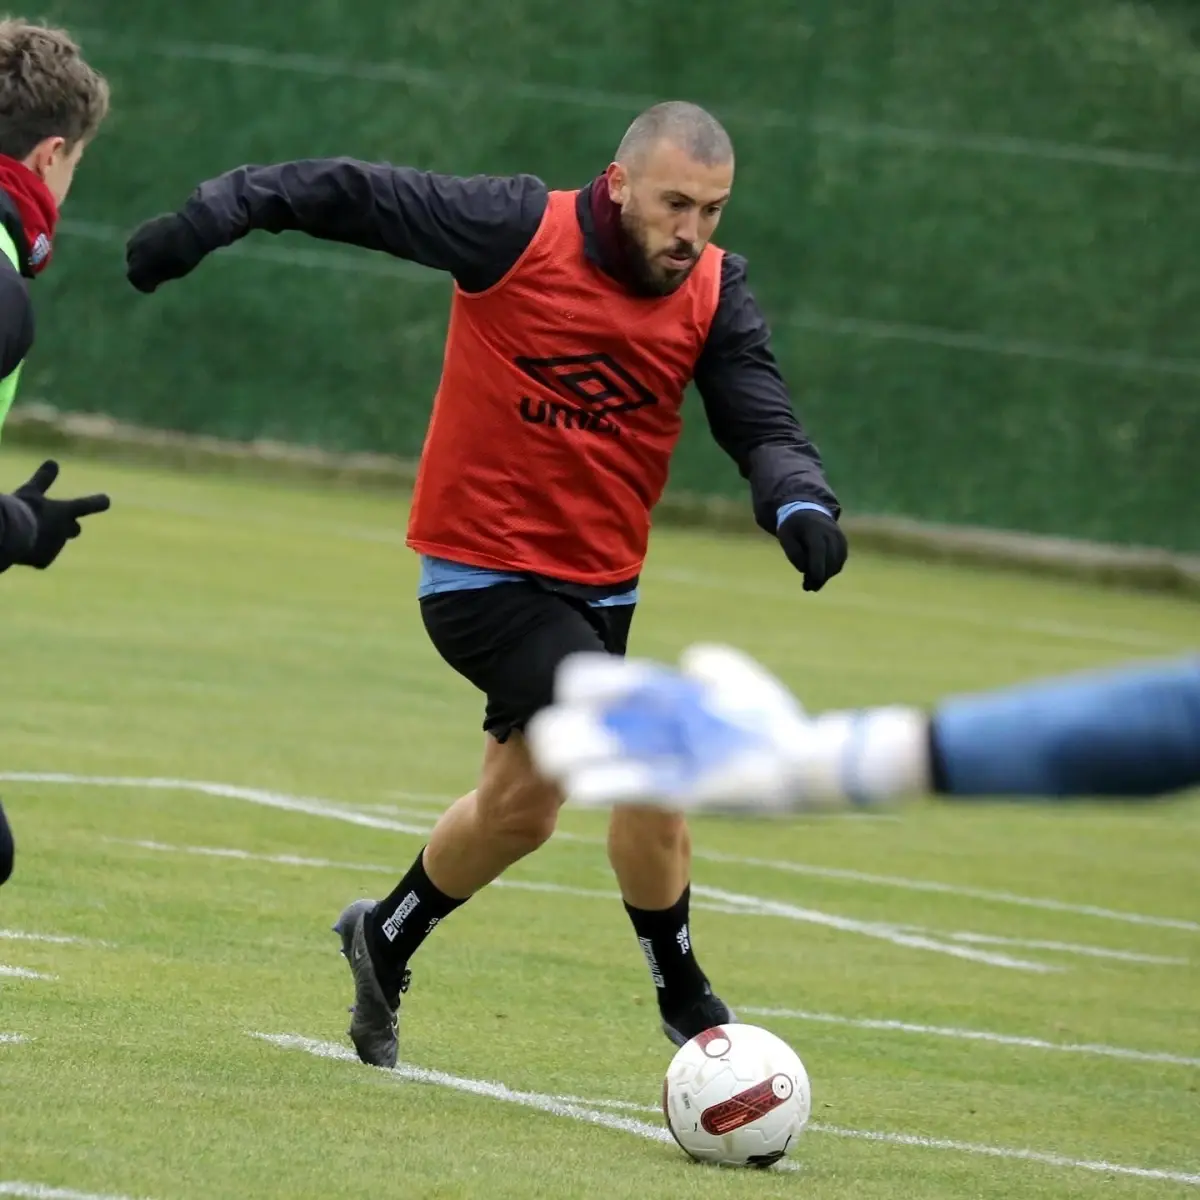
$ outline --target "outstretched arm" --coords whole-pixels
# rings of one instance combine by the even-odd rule
[[[278,234],[287,231],[384,252],[452,275],[465,291],[481,291],[498,281],[513,266],[536,232],[546,206],[547,190],[544,182],[530,175],[461,177],[341,157],[239,167],[198,185],[179,212],[156,217],[138,227],[127,245],[127,273],[132,284],[143,291],[152,291],[162,282],[188,274],[207,255],[256,231]]]
[[[750,658],[726,647],[694,647],[684,655],[683,670],[595,655],[570,658],[560,670],[555,705],[536,717],[528,735],[538,766],[584,804],[647,803],[674,809],[718,809],[751,813],[879,804],[922,793],[954,798],[1157,797],[1200,785],[1200,655],[1062,676],[944,700],[930,714],[912,707],[880,707],[807,716],[787,690]]]

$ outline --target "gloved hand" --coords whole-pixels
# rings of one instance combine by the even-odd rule
[[[777,530],[777,537],[790,562],[803,576],[803,587],[805,591],[815,592],[820,590],[828,580],[840,572],[844,566],[848,555],[847,539],[835,520],[823,512],[813,509],[800,509],[787,516]]]
[[[563,789],[570,803],[583,807],[650,806],[677,812],[715,812],[744,816],[890,806],[912,791],[929,791],[919,760],[929,742],[927,718],[920,710],[898,706],[808,715],[786,686],[751,657],[728,646],[695,644],[685,650],[678,667],[591,652],[568,655],[556,670],[553,704],[537,713],[526,727],[526,741],[538,771]]]
[[[828,797],[807,798],[797,786],[794,767],[803,762],[812,738],[812,724],[788,689],[751,658],[727,647],[696,645],[684,652],[680,669],[598,653],[569,655],[557,669],[553,705],[537,713],[526,728],[526,741],[540,773],[562,786],[570,801],[579,806],[650,805],[674,811],[774,812],[824,806]]]
[[[14,840],[2,806],[0,804],[0,885],[4,884],[12,874],[15,853]]]
[[[45,495],[59,473],[58,464],[51,459],[41,465],[30,480],[13,493],[14,498],[26,506],[36,522],[36,534],[32,545],[12,554],[11,562],[43,570],[50,566],[68,541],[79,536],[81,529],[79,518],[109,510],[111,501],[107,495],[99,494],[71,500],[50,499]]]
[[[185,276],[193,270],[206,255],[206,249],[194,225],[181,212],[158,215],[142,223],[128,239],[126,247],[127,278],[134,287],[143,293],[152,293],[162,283]]]

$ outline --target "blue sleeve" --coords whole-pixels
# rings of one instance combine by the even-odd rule
[[[1200,785],[1200,656],[1192,655],[1168,662],[1143,663],[1109,670],[1053,678],[998,691],[948,700],[935,709],[931,722],[936,792],[949,796],[1154,796]]]

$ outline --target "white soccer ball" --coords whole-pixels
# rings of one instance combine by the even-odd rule
[[[692,1039],[678,1050],[667,1070],[663,1088],[663,1108],[668,1128],[684,1151],[694,1159],[710,1164],[769,1167],[791,1151],[811,1116],[811,1091],[807,1071],[798,1055],[781,1038],[758,1026],[733,1023],[714,1027]]]

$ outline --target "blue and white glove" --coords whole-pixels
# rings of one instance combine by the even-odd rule
[[[916,709],[897,707],[829,712],[810,718],[785,686],[749,656],[725,646],[695,645],[684,652],[679,668],[599,654],[580,654],[565,659],[558,670],[554,705],[535,716],[526,733],[537,769],[562,787],[569,801],[581,806],[646,805],[678,811],[715,811],[744,814],[813,811],[882,804],[929,787],[926,718]]]
[[[538,770],[561,785],[573,804],[595,807],[634,803],[676,809],[777,811],[798,808],[796,768],[812,738],[812,725],[788,689],[749,657],[726,647],[699,645],[686,650],[678,670],[654,663],[599,654],[577,654],[565,660],[558,670],[554,705],[535,716],[525,733]]]

